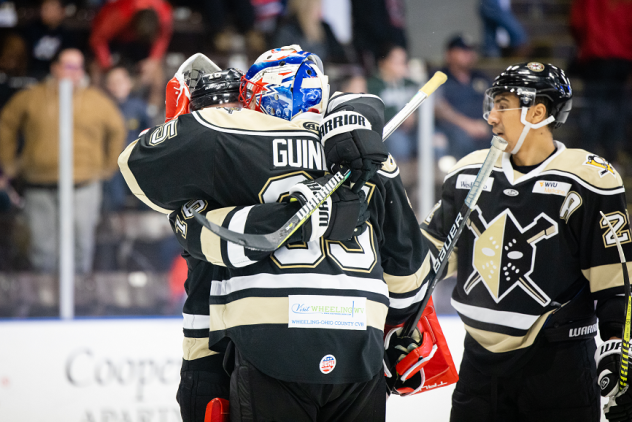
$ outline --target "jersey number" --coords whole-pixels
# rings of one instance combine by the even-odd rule
[[[600,227],[603,229],[608,229],[603,236],[605,247],[611,247],[616,245],[615,235],[621,244],[631,242],[630,229],[622,230],[627,223],[627,216],[618,211],[613,213],[607,214],[605,218],[612,224],[614,231],[610,230],[606,220],[605,222],[603,217],[600,222]]]
[[[273,261],[281,268],[315,268],[327,255],[341,268],[346,271],[365,272],[370,272],[377,261],[377,256],[374,244],[372,228],[369,223],[367,230],[361,235],[355,237],[349,242],[339,242],[320,239],[305,243],[287,245],[280,248],[272,254]],[[259,194],[260,200],[265,203],[279,202],[288,196],[288,192],[292,186],[305,180],[312,179],[307,173],[302,171],[286,174],[269,180]]]

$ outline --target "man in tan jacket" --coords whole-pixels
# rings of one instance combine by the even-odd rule
[[[67,77],[73,82],[74,168],[75,267],[77,273],[88,273],[92,268],[95,239],[95,230],[99,217],[101,201],[101,180],[110,178],[117,169],[117,158],[123,147],[126,132],[123,119],[116,105],[99,90],[91,87],[85,87],[84,58],[82,53],[74,48],[61,51],[51,66],[51,78],[27,90],[17,93],[6,105],[0,115],[0,165],[9,177],[21,177],[25,183],[25,213],[31,237],[29,256],[34,269],[43,272],[53,272],[57,269],[58,223],[58,213],[59,107],[58,81]],[[24,145],[18,155],[18,135],[24,138]]]

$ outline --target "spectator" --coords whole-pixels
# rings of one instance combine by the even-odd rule
[[[491,131],[489,126],[482,117],[481,105],[483,104],[485,90],[491,85],[489,79],[481,72],[474,69],[477,61],[477,55],[473,45],[467,36],[455,35],[447,44],[445,56],[445,67],[441,70],[448,76],[448,80],[440,89],[436,98],[435,113],[437,120],[437,130],[447,137],[449,154],[459,159],[473,151],[489,147],[489,142],[491,138]]]
[[[10,178],[21,177],[24,181],[24,211],[31,238],[29,256],[33,269],[42,272],[53,272],[57,269],[58,223],[58,128],[59,104],[58,83],[63,77],[73,81],[74,164],[75,268],[78,273],[91,272],[95,240],[95,231],[101,204],[101,179],[110,177],[117,168],[117,157],[122,150],[125,136],[124,122],[115,104],[96,88],[85,87],[84,60],[82,53],[74,48],[61,51],[51,66],[51,78],[29,89],[17,93],[9,102],[0,115],[0,164]],[[22,136],[25,142],[18,156],[18,136]]]
[[[39,18],[24,28],[23,33],[24,38],[27,44],[30,58],[29,73],[32,76],[40,80],[47,76],[53,58],[60,50],[74,46],[70,32],[64,28],[63,22],[65,15],[65,10],[61,0],[43,0],[40,7],[40,14]]]
[[[27,52],[26,46],[24,40],[18,35],[14,33],[8,33],[0,42],[0,111],[13,94],[22,89],[37,82],[34,78],[26,76]]]
[[[379,96],[385,104],[385,123],[391,120],[406,104],[414,95],[419,87],[411,80],[407,78],[408,74],[407,55],[403,48],[395,45],[389,45],[384,48],[378,59],[378,72],[367,80],[367,84],[369,93]],[[415,158],[417,153],[417,147],[415,134],[416,124],[415,114],[412,114],[386,141],[387,147],[392,156],[396,159],[399,165]]]
[[[287,7],[288,12],[287,16],[279,25],[273,39],[272,45],[278,46],[298,44],[307,51],[313,52],[326,62],[344,63],[348,62],[344,49],[335,36],[330,26],[322,20],[321,0],[289,0]]]
[[[519,55],[526,55],[528,51],[528,40],[527,35],[520,22],[516,19],[511,10],[510,0],[481,0],[479,12],[483,23],[483,55],[487,57],[501,57],[501,51],[497,41],[497,32],[499,28],[506,30],[509,36],[510,41],[509,45],[512,54]]]
[[[404,0],[352,0],[353,42],[361,62],[367,71],[372,71],[375,67],[375,62],[385,45],[396,45],[406,49],[407,45],[405,30],[405,9]]]
[[[127,131],[126,146],[138,138],[140,132],[145,129],[153,126],[150,118],[147,112],[148,105],[144,100],[131,94],[133,83],[129,73],[127,69],[123,67],[114,67],[106,74],[106,89],[116,102],[125,120]],[[119,211],[124,207],[127,197],[131,195],[120,172],[116,172],[112,179],[104,182],[103,187],[103,207],[104,211]]]
[[[616,160],[626,145],[625,129],[626,121],[622,114],[626,108],[625,85],[632,71],[632,2],[623,0],[575,0],[571,10],[571,29],[579,47],[578,60],[578,68],[584,81],[585,105],[581,110],[582,147],[600,154],[609,160]],[[632,153],[629,147],[627,153]]]
[[[339,83],[340,87],[339,91],[349,93],[368,93],[367,79],[361,74],[357,73],[346,77]]]
[[[101,73],[118,64],[125,63],[138,63],[139,68],[141,85],[150,88],[149,101],[151,105],[160,106],[163,102],[164,77],[162,66],[162,61],[170,41],[172,33],[172,8],[166,0],[115,0],[104,5],[94,19],[90,40],[90,44],[97,59],[98,68],[94,70],[94,75],[99,83]]]

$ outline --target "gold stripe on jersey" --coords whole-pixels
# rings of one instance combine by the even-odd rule
[[[210,305],[210,332],[241,326],[261,324],[289,324],[289,297],[248,297],[242,299],[236,300],[224,305]],[[366,303],[367,311],[367,325],[383,331],[388,310],[387,306],[381,303],[373,301],[367,299]]]
[[[450,175],[456,171],[470,165],[481,164],[483,163],[489,152],[489,149],[485,149],[472,152],[464,157],[456,163],[454,167],[453,166],[447,174]],[[493,167],[502,168],[502,153],[495,163]]]
[[[183,358],[190,361],[217,354],[219,353],[209,349],[209,337],[199,338],[191,338],[185,337],[183,340]]]
[[[549,163],[543,171],[544,172],[555,170],[571,173],[579,177],[590,184],[598,188],[605,189],[610,189],[623,186],[622,180],[618,172],[607,172],[603,175],[599,175],[604,169],[594,165],[586,165],[588,156],[596,155],[582,149],[566,149]]]
[[[448,259],[448,262],[445,278],[449,277],[454,274],[457,270],[458,262],[458,247],[455,247],[452,252],[452,253]],[[437,239],[426,231],[422,229],[421,231],[423,236],[433,244],[438,252],[442,249],[444,242]],[[422,274],[422,279],[426,278],[427,274]]]
[[[201,250],[207,261],[213,264],[225,267],[226,265],[222,259],[221,248],[221,238],[209,230],[202,229],[201,231],[200,240]],[[221,226],[228,213],[232,211],[235,207],[226,207],[224,208],[220,208],[206,213],[206,218],[215,224]]]
[[[593,293],[615,287],[623,286],[623,277],[621,263],[614,263],[590,268],[586,270],[582,270],[583,275],[589,280],[591,293]],[[632,273],[632,262],[625,262],[629,272]]]
[[[553,311],[552,310],[542,315],[541,315],[531,327],[525,336],[512,336],[504,334],[492,332],[475,328],[465,324],[465,329],[479,344],[487,350],[493,353],[502,353],[516,350],[528,347],[532,345],[536,337],[541,330],[548,317]]]
[[[129,158],[134,148],[138,142],[138,139],[131,143],[120,155],[118,159],[118,164],[121,172],[128,186],[133,194],[144,203],[156,211],[166,214],[170,214],[172,212],[155,204],[148,198],[140,187],[136,179],[130,169],[128,164]]]
[[[410,292],[420,287],[422,282],[427,275],[431,271],[430,256],[431,255],[427,254],[421,266],[414,274],[406,276],[396,276],[385,273],[382,275],[387,284],[389,292],[394,293],[405,293]]]
[[[241,131],[257,132],[263,136],[268,136],[267,132],[276,131],[289,131],[304,132],[304,136],[319,137],[316,133],[309,131],[306,127],[315,124],[317,128],[320,124],[312,120],[300,119],[296,119],[292,121],[288,121],[277,117],[266,115],[260,112],[248,109],[232,110],[232,111],[222,108],[205,108],[194,113],[206,122],[217,127],[221,132],[221,128],[230,129]],[[265,127],[265,131],[261,130]]]

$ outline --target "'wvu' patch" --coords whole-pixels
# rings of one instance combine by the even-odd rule
[[[540,180],[535,183],[532,191],[533,193],[550,194],[558,195],[566,197],[571,187],[570,183],[551,181]]]
[[[586,161],[583,165],[592,166],[598,168],[600,177],[602,177],[610,173],[615,178],[615,170],[613,166],[606,160],[604,158],[594,154],[588,154]]]

